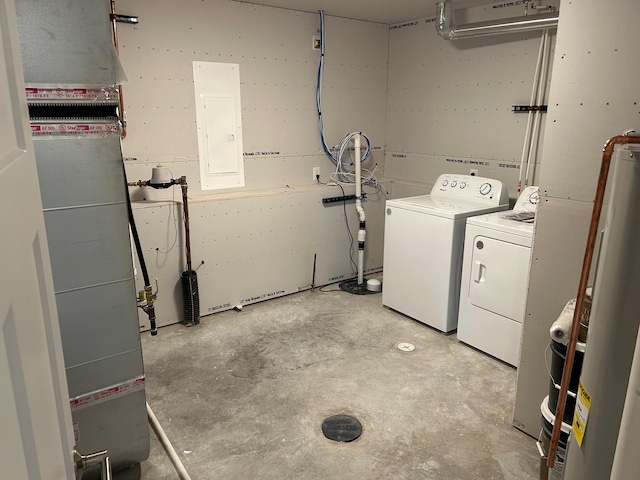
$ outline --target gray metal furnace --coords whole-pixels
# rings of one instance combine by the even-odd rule
[[[107,450],[115,471],[148,458],[149,438],[145,401],[145,381],[139,331],[129,232],[125,181],[120,144],[120,125],[116,116],[118,100],[117,85],[121,70],[112,41],[109,0],[47,0],[15,0],[36,157],[59,318],[77,447],[83,454]]]

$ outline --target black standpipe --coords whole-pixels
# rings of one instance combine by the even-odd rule
[[[196,325],[200,323],[199,301],[199,294],[197,280],[197,274],[192,268],[190,237],[190,230],[188,204],[187,186],[186,177],[182,176],[176,183],[180,183],[182,192],[183,210],[184,217],[185,237],[186,271],[182,273],[181,278],[183,291],[184,311],[185,315],[184,320],[184,324],[188,326],[192,325]]]

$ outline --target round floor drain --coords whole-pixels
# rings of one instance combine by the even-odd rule
[[[348,415],[335,415],[325,419],[322,425],[322,432],[328,439],[339,442],[351,442],[359,438],[362,433],[362,425],[356,418]]]
[[[397,346],[398,349],[405,352],[410,352],[415,350],[415,345],[414,345],[410,343],[402,342],[404,343],[399,343]]]

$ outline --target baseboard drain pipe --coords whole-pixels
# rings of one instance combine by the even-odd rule
[[[177,473],[180,480],[191,480],[191,478],[187,472],[171,443],[152,410],[147,401],[146,406],[149,423],[153,430],[168,456]]]

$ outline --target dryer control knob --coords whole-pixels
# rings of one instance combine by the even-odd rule
[[[529,203],[535,205],[537,205],[539,202],[539,193],[538,191],[534,191],[529,197]]]

